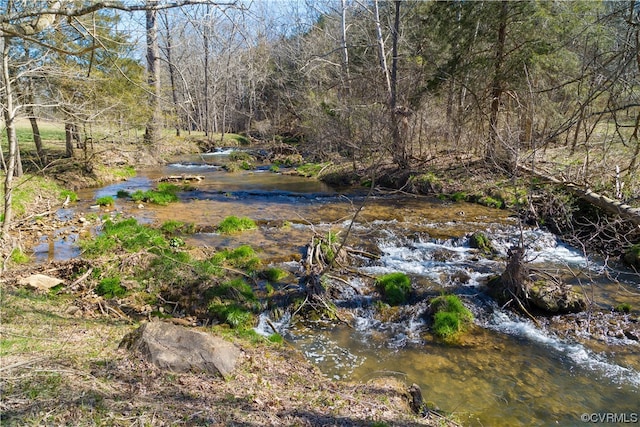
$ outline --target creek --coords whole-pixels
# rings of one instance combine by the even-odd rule
[[[373,316],[373,295],[362,291],[365,285],[359,275],[344,278],[349,282],[335,303],[351,316],[350,326],[337,322],[305,322],[287,315],[267,322],[264,313],[256,330],[268,334],[273,324],[283,336],[330,378],[363,381],[390,375],[420,386],[426,401],[455,416],[463,425],[478,426],[583,425],[583,414],[612,414],[633,419],[640,411],[640,344],[622,335],[585,340],[502,309],[483,292],[482,286],[488,277],[502,272],[508,248],[522,238],[528,248],[527,257],[539,267],[564,277],[592,297],[599,307],[608,311],[621,302],[630,303],[637,319],[640,302],[640,278],[620,265],[592,258],[566,245],[545,230],[521,226],[507,211],[464,203],[448,203],[429,198],[398,194],[376,194],[368,199],[362,190],[337,190],[309,178],[270,172],[267,167],[230,174],[221,168],[228,150],[211,154],[180,158],[165,166],[141,169],[134,179],[97,189],[81,190],[78,203],[57,213],[61,222],[88,213],[105,214],[91,205],[101,196],[115,196],[118,191],[149,190],[161,176],[187,174],[205,177],[190,190],[180,193],[180,202],[164,206],[144,205],[117,199],[112,212],[128,212],[143,222],[158,223],[173,220],[213,227],[229,215],[247,216],[258,222],[258,229],[229,237],[215,233],[198,233],[185,239],[187,243],[220,249],[249,243],[266,262],[294,271],[299,267],[297,262],[312,234],[341,230],[344,234],[361,203],[366,202],[350,230],[349,246],[381,253],[380,259],[363,263],[359,270],[369,276],[398,271],[411,275],[413,286],[435,295],[446,291],[458,294],[475,315],[474,327],[458,346],[445,345],[432,337],[423,317],[426,307],[419,302],[393,321],[382,322]],[[37,260],[66,259],[79,255],[76,226],[68,226],[47,237],[35,249]],[[492,239],[499,256],[487,259],[469,246],[469,235],[480,230]]]

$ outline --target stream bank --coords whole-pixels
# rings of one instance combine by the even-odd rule
[[[368,201],[353,227],[352,245],[381,255],[378,261],[356,266],[370,276],[401,270],[412,276],[412,289],[425,293],[455,292],[473,309],[478,327],[459,348],[443,346],[431,337],[418,300],[400,310],[406,313],[386,321],[375,316],[376,294],[355,275],[346,273],[336,288],[342,290],[335,303],[353,316],[349,327],[324,321],[293,323],[286,315],[271,318],[271,323],[327,375],[341,379],[367,379],[391,370],[410,381],[420,377],[426,397],[447,412],[460,412],[468,424],[527,425],[527,418],[543,424],[555,419],[570,423],[579,419],[579,410],[591,411],[599,408],[634,409],[628,405],[637,395],[637,367],[633,358],[633,339],[613,337],[602,346],[587,339],[584,345],[571,336],[562,337],[555,329],[542,329],[492,303],[481,290],[484,279],[503,270],[505,254],[522,231],[508,211],[473,204],[446,202],[417,196],[380,194]],[[136,179],[90,191],[80,199],[90,204],[97,198],[122,191],[149,190],[161,175],[199,172],[207,177],[193,189],[181,194],[180,205],[142,207],[119,198],[109,212],[99,211],[93,218],[127,212],[145,222],[160,224],[172,219],[197,224],[210,231],[184,237],[188,245],[206,247],[216,251],[248,244],[258,248],[261,259],[294,271],[311,234],[345,229],[364,196],[358,193],[348,194],[296,176],[260,170],[226,173],[211,157],[204,162],[180,160],[162,167],[142,170]],[[526,228],[524,237],[533,259],[556,271],[562,270],[578,285],[587,287],[604,313],[637,288],[637,279],[630,271],[610,281],[611,265],[586,258],[581,252],[565,245],[550,233],[536,228]],[[214,232],[215,225],[230,214],[253,217],[260,226],[255,230],[229,237]],[[498,251],[496,258],[485,258],[469,245],[469,236],[478,229],[491,236]],[[542,396],[554,404],[552,413],[543,411]],[[54,240],[54,251],[42,250],[45,258],[61,253]],[[486,395],[500,396],[487,402]],[[467,387],[471,377],[475,387]],[[283,285],[296,287],[294,281]],[[504,369],[505,358],[510,369]]]

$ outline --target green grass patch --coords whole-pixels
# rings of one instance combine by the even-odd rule
[[[146,191],[138,190],[131,194],[132,200],[136,202],[144,202],[162,205],[166,205],[173,202],[177,202],[179,199],[177,194],[181,189],[180,187],[173,184],[165,183],[159,183],[157,190],[148,190]]]
[[[136,176],[136,171],[134,167],[132,166],[126,166],[120,169],[115,169],[113,172],[114,176],[118,178],[124,179],[134,177]]]
[[[195,231],[195,224],[191,223],[185,223],[180,221],[172,220],[168,220],[161,225],[160,229],[167,234],[172,235],[179,233],[188,234],[193,234]]]
[[[457,341],[461,333],[465,332],[471,324],[473,320],[473,315],[469,309],[465,307],[460,299],[455,295],[443,295],[432,300],[431,304],[434,314],[433,332],[437,336],[441,338],[446,342],[452,343]]]
[[[251,272],[258,268],[262,261],[257,257],[254,249],[247,245],[243,245],[231,250],[224,250],[218,254],[226,264],[232,267],[243,269],[247,270]]]
[[[68,196],[68,198],[70,202],[76,202],[78,198],[77,194],[74,191],[66,189],[62,189],[60,192],[60,199],[66,200]]]
[[[98,198],[96,201],[97,205],[105,207],[109,206],[113,206],[115,202],[114,198],[111,196],[105,196]]]
[[[502,209],[505,205],[504,201],[490,196],[483,196],[478,199],[478,204],[489,207],[498,209]]]
[[[247,217],[243,217],[229,216],[224,219],[217,227],[217,231],[221,233],[226,234],[234,233],[257,228],[256,222]]]
[[[95,257],[112,253],[117,250],[121,250],[129,252],[136,252],[143,249],[146,249],[156,253],[160,250],[165,249],[169,247],[169,243],[161,231],[139,224],[135,218],[131,218],[117,222],[107,220],[103,227],[102,233],[93,239],[80,241],[80,245],[85,256],[91,257]]]
[[[282,344],[284,341],[284,340],[283,336],[278,333],[274,333],[274,334],[269,335],[268,340],[269,342],[278,344]]]
[[[237,301],[255,301],[256,298],[252,288],[243,278],[235,278],[213,287],[207,291],[207,297],[211,298],[214,297],[221,297],[232,298]]]
[[[123,297],[126,293],[126,289],[121,285],[121,281],[119,277],[109,277],[101,280],[97,286],[96,285],[95,293],[106,298]]]
[[[209,306],[209,312],[216,317],[219,321],[224,322],[234,328],[238,328],[243,329],[251,327],[253,322],[254,317],[252,313],[238,304],[226,304],[214,303]]]
[[[40,138],[44,141],[65,141],[66,135],[65,136],[64,124],[59,124],[42,121],[38,121]],[[18,141],[20,141],[21,149],[33,147],[33,132],[30,123],[25,120],[23,121],[19,121],[15,127]],[[4,145],[7,140],[5,131],[0,133],[0,139]]]
[[[20,249],[19,248],[15,248],[11,253],[10,258],[13,263],[18,264],[25,264],[30,262],[30,257],[26,254]]]
[[[249,245],[243,245],[234,249],[226,249],[218,252],[208,259],[194,262],[194,267],[199,274],[206,276],[222,276],[225,272],[224,267],[243,270],[250,274],[260,267],[261,261],[256,255],[255,251]]]
[[[378,289],[382,295],[383,299],[390,305],[399,305],[405,303],[409,296],[411,289],[411,280],[406,274],[399,272],[393,272],[395,273],[390,273],[377,278],[376,283]]]
[[[280,281],[289,275],[288,271],[278,268],[269,268],[261,271],[261,276],[271,283],[276,283]]]
[[[461,202],[466,200],[467,198],[467,194],[463,192],[456,192],[452,194],[449,197],[451,201],[457,202]]]
[[[317,177],[322,169],[328,164],[325,163],[306,163],[297,167],[296,170],[300,175],[307,177]]]
[[[33,203],[41,196],[47,197],[51,195],[58,195],[54,198],[61,202],[65,200],[67,194],[73,194],[52,180],[38,175],[25,174],[24,176],[13,181],[12,202],[13,214],[18,217],[25,214],[29,205]],[[0,186],[0,197],[4,198],[4,186]],[[4,182],[4,174],[2,178]]]
[[[619,304],[614,307],[614,311],[619,313],[623,313],[627,314],[631,312],[632,306],[631,308],[631,304],[627,303],[623,303]]]

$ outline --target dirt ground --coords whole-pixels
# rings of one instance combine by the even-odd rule
[[[183,425],[188,426],[320,426],[447,425],[446,421],[435,414],[425,417],[413,415],[409,407],[408,385],[393,378],[383,378],[360,384],[333,381],[325,377],[289,345],[242,339],[229,332],[225,338],[235,342],[242,350],[241,361],[229,378],[223,379],[197,373],[180,374],[161,370],[141,359],[139,355],[118,348],[121,339],[138,324],[96,311],[79,310],[73,295],[43,295],[15,286],[6,277],[0,284],[2,315],[0,330],[2,337],[0,375],[0,423],[4,426],[48,425],[153,426]]]

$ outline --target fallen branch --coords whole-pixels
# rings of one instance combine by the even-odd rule
[[[551,176],[523,165],[518,165],[519,169],[527,173],[561,186],[569,191],[573,194],[610,214],[615,215],[627,220],[640,227],[640,208],[634,208],[631,206],[599,194],[592,191],[588,188],[584,188],[574,183],[563,181]]]

